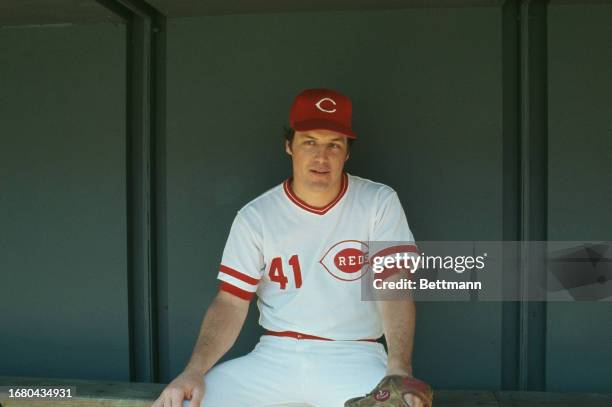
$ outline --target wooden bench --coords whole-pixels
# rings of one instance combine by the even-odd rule
[[[76,387],[76,393],[71,399],[53,400],[40,400],[30,399],[26,400],[10,399],[4,394],[0,395],[0,407],[16,407],[20,406],[43,407],[149,407],[166,385],[162,384],[56,379],[11,377],[0,376],[0,386],[22,387],[51,386]],[[612,394],[577,393],[518,392],[435,390],[434,407],[612,407]],[[300,407],[294,404],[290,407]]]

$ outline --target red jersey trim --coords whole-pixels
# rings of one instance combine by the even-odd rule
[[[256,285],[259,283],[259,279],[256,279],[250,276],[249,276],[227,266],[221,265],[220,268],[220,272],[227,274],[240,280],[244,282],[252,285]]]
[[[334,341],[333,339],[325,338],[307,334],[291,331],[283,331],[279,332],[271,331],[266,331],[265,335],[275,336],[282,337],[290,337],[296,339],[320,340],[329,341]],[[360,339],[357,341],[377,342],[377,339]]]
[[[345,194],[348,188],[348,175],[345,173],[343,173],[342,181],[340,190],[337,196],[330,203],[323,207],[318,208],[310,205],[305,202],[296,196],[292,189],[291,184],[292,178],[287,179],[283,184],[283,188],[288,198],[295,204],[299,207],[314,214],[323,215],[335,206],[342,198]]]
[[[254,295],[254,293],[246,291],[224,281],[221,281],[219,288],[219,290],[227,292],[233,295],[248,301],[250,301]]]

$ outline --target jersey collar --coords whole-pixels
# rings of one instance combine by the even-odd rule
[[[315,207],[308,204],[296,196],[292,189],[291,184],[291,177],[284,181],[283,188],[289,200],[299,207],[309,212],[319,215],[324,215],[336,205],[342,198],[345,194],[348,188],[348,175],[343,171],[342,181],[340,190],[338,194],[330,203],[323,207]]]

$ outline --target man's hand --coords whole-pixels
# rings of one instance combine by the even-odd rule
[[[408,404],[411,407],[424,407],[425,405],[421,399],[414,395],[410,394],[405,394],[404,399]]]
[[[199,407],[203,398],[205,389],[205,385],[203,376],[200,372],[193,369],[187,368],[168,385],[163,391],[158,399],[154,403],[151,407],[182,407],[184,398],[191,400],[189,406],[192,407]]]

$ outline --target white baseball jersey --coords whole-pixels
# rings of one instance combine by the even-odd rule
[[[314,208],[301,200],[292,192],[290,179],[262,194],[239,210],[233,223],[224,251],[218,277],[221,281],[220,289],[249,300],[256,292],[260,314],[259,322],[266,330],[278,332],[291,331],[336,340],[376,339],[383,334],[382,322],[375,301],[361,301],[361,279],[367,267],[362,267],[368,256],[364,251],[368,241],[392,241],[415,242],[396,192],[388,186],[344,173],[339,195],[324,208]]]

